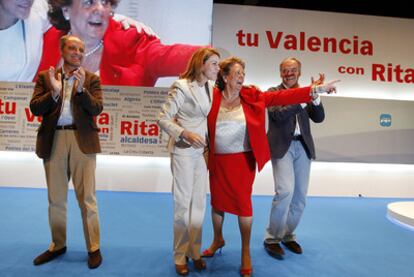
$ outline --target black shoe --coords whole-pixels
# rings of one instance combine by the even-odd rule
[[[44,252],[38,256],[33,260],[33,264],[36,265],[40,265],[48,262],[65,253],[67,248],[66,247],[62,247],[64,248],[54,251],[50,251],[48,250]]]
[[[272,244],[264,242],[264,247],[268,254],[273,257],[277,259],[282,260],[285,253],[283,249],[281,247],[279,243],[272,243]]]
[[[88,252],[88,266],[91,270],[92,269],[96,268],[100,266],[102,262],[102,257],[99,249],[93,252]]]
[[[301,246],[295,241],[289,241],[287,242],[282,242],[282,243],[287,249],[296,254],[302,254],[303,252]]]

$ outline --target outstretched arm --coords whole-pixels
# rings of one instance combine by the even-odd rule
[[[294,104],[306,103],[311,101],[311,87],[304,87],[302,88],[296,88],[274,91],[270,91],[263,93],[265,99],[265,103],[266,107],[271,106],[291,105]]]

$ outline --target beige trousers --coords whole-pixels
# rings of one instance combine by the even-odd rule
[[[58,250],[66,246],[67,193],[69,180],[72,179],[76,196],[81,212],[85,239],[88,252],[92,252],[100,249],[100,231],[95,189],[96,154],[84,154],[78,146],[75,136],[75,131],[71,130],[56,130],[52,148],[51,157],[43,161],[44,165],[48,190],[49,212],[49,222],[51,231],[52,241],[49,250],[54,251]]]
[[[171,165],[173,176],[174,219],[174,260],[176,264],[186,264],[185,256],[196,260],[200,259],[200,252],[202,236],[202,226],[204,218],[206,200],[207,178],[207,170],[204,158],[201,153],[194,153],[194,156],[188,156],[172,154],[171,159]]]

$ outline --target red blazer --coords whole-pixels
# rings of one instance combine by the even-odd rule
[[[265,115],[266,107],[270,106],[306,103],[311,101],[310,91],[310,87],[297,88],[263,93],[259,90],[253,87],[243,87],[240,92],[241,104],[245,115],[248,134],[251,146],[259,171],[263,168],[266,163],[270,158],[270,151],[267,138],[265,124]],[[222,97],[222,93],[215,87],[214,92],[212,107],[208,116],[208,123],[209,145],[210,149],[208,166],[211,171],[214,171],[215,148],[215,139],[216,123]]]
[[[152,88],[159,77],[172,76],[177,76],[185,70],[188,61],[192,55],[200,46],[185,45],[183,44],[163,45],[159,39],[149,36],[144,33],[137,33],[136,28],[123,29],[121,24],[111,19],[103,39],[103,52],[99,72],[102,85],[148,86]],[[46,70],[51,66],[56,67],[61,57],[59,46],[59,39],[66,33],[53,27],[44,35],[43,52],[38,72]]]

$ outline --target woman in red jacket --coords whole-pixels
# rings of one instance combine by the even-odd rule
[[[113,20],[112,12],[120,0],[96,0],[92,1],[74,0],[49,0],[49,10],[48,15],[53,26],[44,36],[43,53],[38,71],[46,70],[51,66],[56,67],[60,62],[59,40],[61,36],[70,33],[82,39],[85,43],[85,57],[82,66],[100,76],[102,85],[144,86],[153,87],[159,77],[172,76],[177,76],[184,71],[188,61],[192,55],[200,46],[187,45],[183,44],[163,45],[159,39],[144,32],[139,33],[133,28],[125,30],[120,23]]]
[[[222,228],[225,212],[237,215],[242,239],[241,267],[240,272],[242,276],[250,276],[252,272],[250,253],[250,238],[252,222],[252,212],[251,195],[257,164],[259,172],[270,158],[270,153],[265,128],[265,109],[269,106],[294,104],[310,102],[318,93],[335,91],[334,82],[323,85],[315,85],[309,87],[290,89],[280,91],[263,93],[256,88],[243,86],[245,75],[244,71],[245,65],[243,61],[235,56],[221,61],[220,70],[217,80],[217,87],[214,91],[212,107],[208,117],[208,124],[210,147],[209,163],[212,217],[214,232],[214,240],[208,249],[203,252],[204,257],[212,257],[216,250],[222,248],[225,244],[222,232]],[[320,83],[321,79],[314,83]]]

